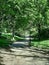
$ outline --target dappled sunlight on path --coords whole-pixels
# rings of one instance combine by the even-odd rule
[[[49,55],[46,55],[35,51],[37,50],[26,47],[23,47],[23,49],[20,45],[20,47],[12,47],[9,51],[5,49],[0,49],[0,56],[2,59],[1,60],[3,61],[0,61],[1,64],[8,65],[49,65]]]

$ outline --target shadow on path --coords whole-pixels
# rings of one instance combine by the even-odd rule
[[[23,48],[27,47],[29,46],[24,44],[18,43],[20,44],[16,43],[18,44],[14,44],[10,45],[13,47],[20,48],[18,47]]]

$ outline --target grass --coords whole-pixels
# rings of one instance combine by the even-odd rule
[[[45,40],[41,41],[35,41],[31,42],[31,45],[34,46],[41,48],[49,48],[49,40]]]

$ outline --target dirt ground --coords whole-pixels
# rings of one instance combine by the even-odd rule
[[[22,47],[18,48],[14,47],[9,50],[5,49],[0,49],[0,65],[49,65],[49,55],[48,54],[40,53],[40,52],[33,49],[31,49],[27,47],[21,48]]]

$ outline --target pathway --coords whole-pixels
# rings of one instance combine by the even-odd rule
[[[41,52],[36,50],[37,49],[32,49],[27,47],[21,48],[23,47],[14,47],[9,50],[4,49],[0,49],[0,62],[1,64],[0,65],[2,64],[3,65],[49,65],[49,54],[45,54],[41,51],[43,53],[39,53]]]

